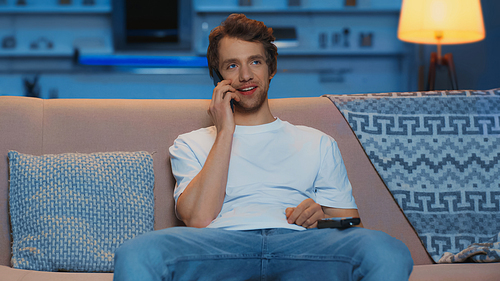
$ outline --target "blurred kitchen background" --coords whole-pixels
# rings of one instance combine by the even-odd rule
[[[323,94],[342,94],[414,91],[425,90],[430,53],[436,51],[436,45],[421,45],[402,42],[396,37],[402,0],[79,0],[0,0],[0,95],[27,96],[46,98],[138,98],[157,99],[210,98],[213,87],[206,65],[206,53],[209,32],[231,13],[244,13],[250,18],[262,21],[274,29],[278,47],[278,72],[272,82],[269,94],[271,98],[319,96]],[[500,86],[500,0],[481,0],[486,32],[486,39],[476,43],[443,46],[443,53],[453,52],[460,89],[484,90]],[[450,82],[445,69],[438,69],[436,89],[450,89]]]

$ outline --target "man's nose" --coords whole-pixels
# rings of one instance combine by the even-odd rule
[[[253,79],[253,73],[249,66],[242,66],[240,69],[239,78],[240,82],[245,82],[250,80]]]

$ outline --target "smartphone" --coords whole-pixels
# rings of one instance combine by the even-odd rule
[[[359,225],[361,221],[360,218],[356,217],[346,217],[342,218],[327,218],[319,220],[318,219],[318,223],[317,228],[321,229],[322,228],[347,228],[352,226]]]
[[[214,84],[214,86],[218,86],[216,85],[223,80],[224,80],[222,76],[218,70],[214,68],[212,70],[212,77]],[[233,99],[231,99],[230,104],[232,112],[234,113],[234,103]]]

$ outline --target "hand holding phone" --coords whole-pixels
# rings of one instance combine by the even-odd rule
[[[218,70],[214,68],[212,70],[212,77],[214,84],[214,86],[217,86],[220,81],[224,80],[222,76]],[[234,101],[235,100],[231,99],[230,104],[232,112],[234,113]]]
[[[361,221],[360,218],[351,217],[339,218],[336,217],[332,218],[327,218],[319,220],[318,221],[317,229],[326,228],[347,228],[352,226],[359,225]]]

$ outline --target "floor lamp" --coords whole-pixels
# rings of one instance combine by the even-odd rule
[[[458,90],[458,83],[452,54],[448,53],[442,56],[441,51],[442,45],[461,44],[476,42],[485,38],[485,31],[480,0],[403,0],[399,22],[398,33],[398,38],[403,41],[422,44],[433,44],[437,45],[437,52],[431,54],[427,85],[427,90],[435,90],[436,66],[445,66],[448,70],[453,90]]]

